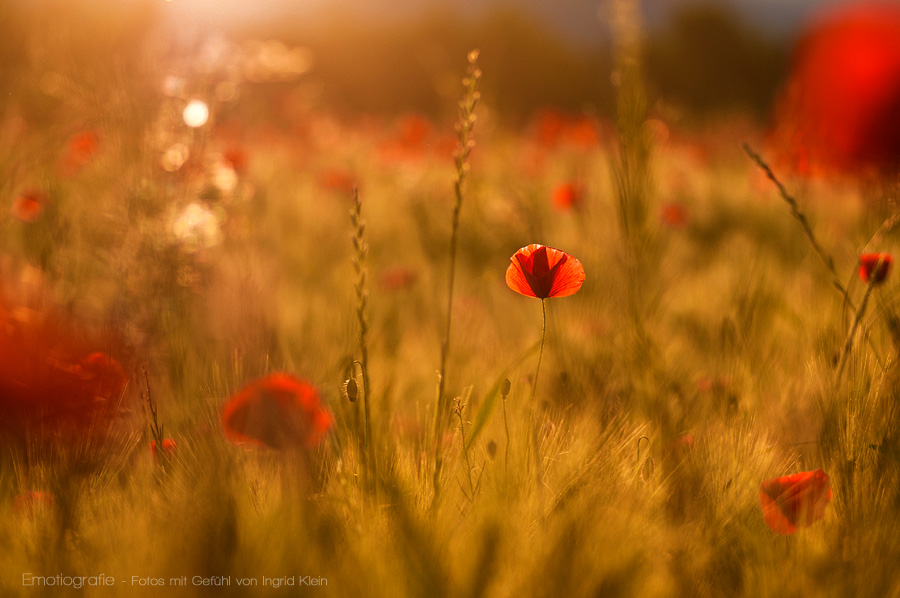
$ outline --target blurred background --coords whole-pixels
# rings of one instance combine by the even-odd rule
[[[294,99],[340,112],[394,114],[410,110],[436,117],[453,115],[467,50],[477,47],[482,51],[483,87],[487,104],[513,122],[547,106],[605,116],[612,114],[609,1],[567,0],[457,0],[448,3],[435,0],[168,0],[5,0],[0,3],[0,82],[7,91],[4,101],[28,104],[24,110],[39,118],[48,98],[36,101],[33,87],[38,84],[49,97],[62,80],[115,80],[181,68],[190,60],[206,62],[207,71],[239,67],[227,44],[241,48],[245,64],[248,52],[257,54],[258,73],[243,63],[244,76],[262,85],[262,91],[294,93]],[[645,63],[648,86],[670,117],[689,123],[736,113],[747,114],[763,123],[786,72],[791,43],[809,13],[836,0],[656,0],[644,2],[643,18],[646,29]]]

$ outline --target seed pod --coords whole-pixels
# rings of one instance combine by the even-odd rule
[[[357,383],[354,378],[350,378],[343,383],[342,387],[343,393],[348,400],[352,403],[355,403],[358,397],[358,393],[359,391]]]

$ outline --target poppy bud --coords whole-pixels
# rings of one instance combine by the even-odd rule
[[[358,395],[358,387],[357,383],[354,378],[350,378],[344,382],[342,389],[345,396],[348,400],[352,403],[356,402]]]
[[[506,397],[509,393],[511,389],[511,383],[509,379],[505,378],[501,384],[500,390],[503,397]]]
[[[884,281],[889,273],[893,261],[891,254],[881,253],[871,253],[867,254],[862,254],[859,259],[859,277],[864,283],[869,283],[870,279],[872,284],[878,284]]]

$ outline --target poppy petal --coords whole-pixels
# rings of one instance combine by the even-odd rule
[[[529,276],[518,261],[513,259],[511,264],[508,266],[506,274],[506,283],[512,290],[525,296],[532,297],[538,297],[534,289],[528,279]]]
[[[317,391],[312,385],[289,374],[275,373],[250,383],[240,390],[227,401],[222,414],[223,429],[227,439],[236,444],[248,443],[278,449],[294,446],[312,447],[320,442],[333,423],[332,415],[321,406]]]
[[[807,527],[824,517],[825,510],[832,497],[832,492],[828,481],[828,477],[822,469],[775,478],[762,482],[760,490],[760,502],[766,524],[776,533],[785,534],[792,534],[799,528]]]
[[[582,286],[586,277],[582,264],[575,258],[570,256],[557,272],[548,297],[563,297],[572,295],[578,291]]]

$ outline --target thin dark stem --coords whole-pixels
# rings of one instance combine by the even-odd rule
[[[808,240],[828,270],[832,278],[832,284],[840,293],[845,303],[851,309],[859,315],[859,311],[851,299],[847,287],[840,280],[836,271],[832,257],[827,254],[819,243],[814,234],[810,224],[804,213],[800,209],[796,200],[787,190],[770,167],[748,144],[744,143],[742,147],[749,157],[763,170],[767,177],[777,188],[781,197],[788,205],[792,214],[801,225]],[[871,338],[866,333],[866,338],[876,360],[883,368],[883,363],[877,351]],[[875,235],[874,239],[884,232],[889,231],[897,222],[890,218]]]
[[[509,469],[510,436],[506,406],[507,394],[502,394],[503,420],[506,439],[504,459],[505,477],[508,484],[509,479],[508,471]]]
[[[809,242],[828,270],[832,278],[832,284],[841,294],[846,304],[856,312],[856,307],[852,301],[847,290],[840,280],[836,271],[832,257],[827,254],[818,241],[805,214],[801,211],[797,202],[784,186],[774,173],[771,168],[748,144],[744,143],[742,147],[747,154],[766,175],[778,190],[781,197],[788,205],[792,215],[800,224]]]
[[[838,365],[835,376],[835,385],[838,384],[852,347],[854,336],[863,316],[873,288],[876,283],[873,275],[869,281],[864,295],[857,311],[847,337],[844,344],[839,358]],[[880,261],[876,267],[876,270],[882,266]]]
[[[547,325],[546,306],[546,300],[541,298],[542,314],[542,334],[538,360],[535,373],[532,389],[530,405],[530,424],[532,436],[533,452],[536,484],[539,489],[542,487],[542,472],[538,429],[541,423],[536,420],[536,392],[546,336]]]

